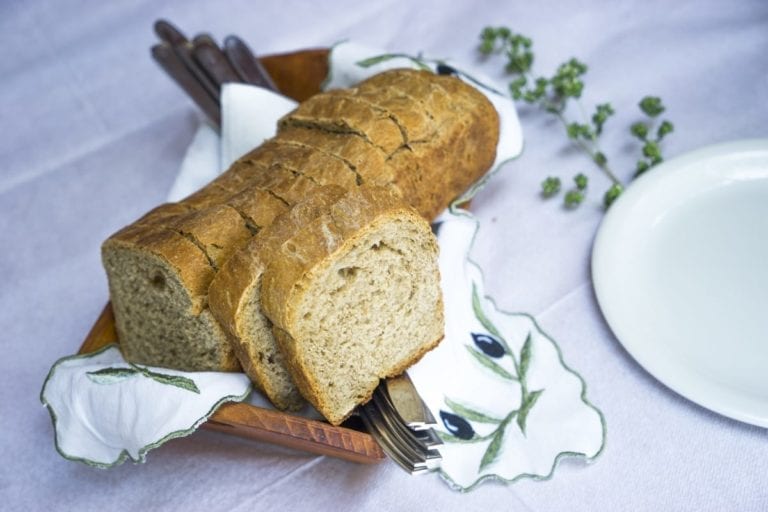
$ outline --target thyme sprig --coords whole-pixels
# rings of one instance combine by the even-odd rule
[[[607,209],[623,191],[624,185],[610,166],[608,158],[600,146],[599,140],[607,122],[616,112],[609,102],[597,104],[591,115],[587,115],[581,100],[585,85],[583,78],[589,66],[574,57],[559,65],[552,76],[534,76],[532,69],[535,58],[531,39],[506,27],[486,27],[480,35],[479,51],[484,55],[502,55],[506,61],[504,69],[512,77],[508,88],[513,99],[536,107],[556,117],[562,125],[569,139],[586,154],[612,183],[603,196],[603,203]],[[660,142],[675,129],[669,120],[661,120],[657,127],[656,122],[665,109],[660,98],[646,95],[639,103],[639,108],[646,118],[631,125],[630,133],[642,143],[641,156],[637,161],[635,177],[642,174],[663,160]],[[583,202],[587,192],[587,178],[582,172],[574,176],[575,187],[565,192],[564,201],[566,207],[575,208]],[[561,178],[549,176],[541,183],[541,195],[546,198],[555,197],[561,190]],[[570,108],[573,103],[576,108]]]

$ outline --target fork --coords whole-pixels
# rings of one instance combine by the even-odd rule
[[[189,41],[184,34],[166,20],[157,20],[154,29],[161,42],[151,48],[152,56],[158,63],[216,125],[221,126],[220,97],[222,84],[229,82],[248,83],[279,92],[275,84],[256,56],[240,38],[232,35],[225,38],[224,47],[220,48],[209,34],[200,34]],[[411,474],[417,474],[433,471],[441,465],[441,454],[436,448],[443,443],[432,428],[436,425],[436,421],[417,393],[408,375],[404,373],[399,377],[382,380],[376,389],[371,400],[357,408],[354,414],[360,418],[368,431],[379,443],[384,451],[401,467]]]
[[[357,412],[367,429],[379,443],[384,451],[399,465],[411,474],[416,474],[433,471],[439,467],[442,459],[440,452],[436,448],[443,443],[431,428],[437,423],[416,391],[406,372],[400,376],[383,380],[376,389],[371,400],[357,408]]]

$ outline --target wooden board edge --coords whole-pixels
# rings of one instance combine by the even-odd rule
[[[203,425],[203,428],[284,446],[317,454],[339,458],[359,463],[373,464],[387,458],[378,444],[369,434],[346,428],[334,426],[324,422],[291,415],[242,403],[224,404],[211,419]]]

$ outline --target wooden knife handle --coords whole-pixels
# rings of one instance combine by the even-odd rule
[[[236,36],[230,35],[225,39],[223,50],[232,66],[244,82],[263,87],[275,92],[281,92],[277,86],[264,68],[260,61],[252,52],[245,42]]]
[[[211,86],[207,87],[192,72],[184,63],[180,56],[180,51],[190,51],[180,47],[174,49],[165,42],[152,47],[151,52],[154,59],[166,72],[209,117],[213,121],[220,126],[220,111],[218,99],[218,91],[215,91],[216,96],[212,96]]]
[[[222,84],[229,82],[240,82],[241,80],[237,73],[228,61],[226,56],[218,46],[211,36],[204,34],[200,34],[193,39],[192,46],[192,53],[195,60],[216,86],[220,90]]]

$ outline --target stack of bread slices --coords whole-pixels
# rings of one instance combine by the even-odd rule
[[[355,407],[369,399],[380,379],[399,374],[439,342],[443,335],[443,310],[437,263],[437,246],[428,222],[489,169],[494,160],[499,128],[498,114],[483,94],[454,77],[401,68],[378,74],[350,89],[333,90],[313,96],[279,121],[277,135],[234,163],[230,169],[201,190],[179,202],[161,205],[109,238],[102,247],[121,350],[128,361],[191,371],[245,371],[278,409],[298,409],[308,401],[334,425],[343,421]]]

